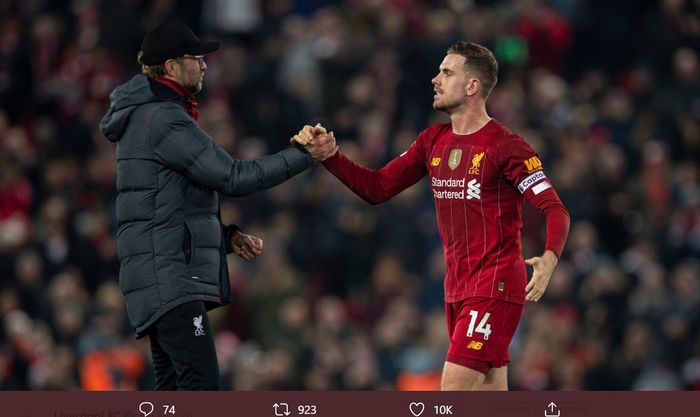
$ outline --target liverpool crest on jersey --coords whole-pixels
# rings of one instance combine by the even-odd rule
[[[483,158],[486,152],[482,152],[477,154],[472,158],[472,165],[468,172],[471,175],[478,175],[479,173],[480,163]]]
[[[451,170],[455,170],[459,165],[461,160],[462,153],[462,149],[452,149],[449,156],[448,165]]]

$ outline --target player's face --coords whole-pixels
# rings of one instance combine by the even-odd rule
[[[433,104],[434,109],[445,112],[449,114],[459,108],[466,102],[467,96],[467,84],[469,80],[465,71],[465,57],[458,54],[447,54],[439,68],[439,72],[432,80],[435,92]]]
[[[203,82],[203,77],[207,66],[202,57],[197,57],[186,55],[178,59],[179,67],[178,82],[189,91],[193,94],[195,94],[202,90]]]

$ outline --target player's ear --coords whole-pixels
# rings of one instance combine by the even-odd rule
[[[466,85],[466,92],[467,96],[473,96],[479,93],[479,92],[481,88],[481,83],[479,79],[475,78],[469,78]]]

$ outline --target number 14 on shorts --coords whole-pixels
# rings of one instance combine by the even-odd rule
[[[491,325],[487,322],[491,314],[486,311],[480,321],[476,325],[478,318],[479,312],[476,310],[471,310],[469,313],[471,319],[466,333],[467,337],[472,337],[474,332],[483,334],[483,340],[488,340],[489,336],[491,333]]]

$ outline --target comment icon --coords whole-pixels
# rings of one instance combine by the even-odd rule
[[[150,402],[141,402],[139,406],[139,411],[145,416],[143,417],[148,417],[154,410],[154,405]]]

